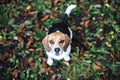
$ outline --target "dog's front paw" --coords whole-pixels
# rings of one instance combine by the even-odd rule
[[[49,58],[48,57],[47,64],[50,66],[54,65],[53,64],[53,59]]]
[[[65,57],[64,58],[65,61],[69,61],[70,60],[70,56],[69,55]]]

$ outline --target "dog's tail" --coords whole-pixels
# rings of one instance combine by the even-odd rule
[[[63,18],[63,21],[65,21],[70,14],[72,10],[73,9],[77,6],[74,4],[70,4],[72,5],[68,6],[65,12],[65,14]]]

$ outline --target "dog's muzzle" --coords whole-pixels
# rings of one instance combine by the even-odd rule
[[[60,48],[55,48],[54,51],[55,51],[55,55],[58,56],[60,51]]]

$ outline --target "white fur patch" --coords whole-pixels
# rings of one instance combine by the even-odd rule
[[[68,7],[65,12],[69,17],[69,14],[72,12],[70,11],[76,7],[77,6],[73,4],[69,6]]]
[[[73,35],[72,31],[68,26],[68,28],[70,32],[70,39],[72,39]]]

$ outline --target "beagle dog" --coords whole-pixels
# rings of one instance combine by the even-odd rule
[[[73,35],[71,30],[68,25],[65,21],[67,17],[67,15],[68,17],[72,9],[73,9],[77,6],[75,5],[71,5],[66,9],[65,14],[63,20],[60,22],[52,24],[52,26],[53,27],[49,28],[48,35],[46,36],[45,37],[42,41],[44,47],[46,51],[48,57],[47,64],[50,66],[54,65],[53,64],[53,59],[59,60],[64,59],[65,61],[69,61],[70,60],[70,56],[69,56],[71,49],[71,42],[72,42],[71,40]]]

